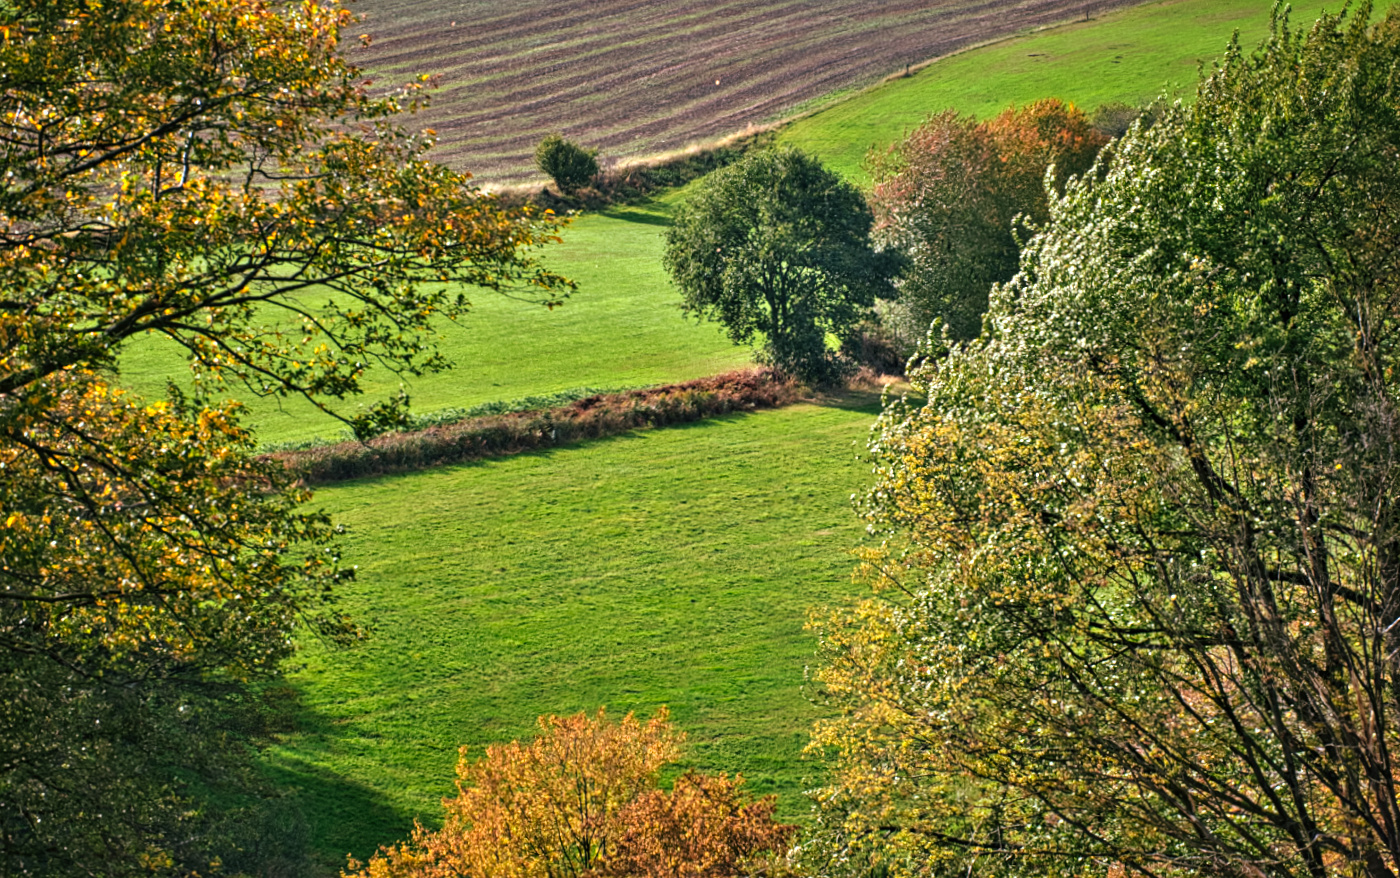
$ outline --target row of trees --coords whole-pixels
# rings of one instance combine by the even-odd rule
[[[1019,263],[1022,242],[1048,218],[1050,199],[1072,178],[1088,172],[1108,139],[1079,108],[1047,99],[984,121],[950,111],[932,117],[889,151],[872,153],[870,164],[874,185],[869,197],[807,155],[790,149],[758,153],[712,175],[682,207],[667,234],[664,261],[690,312],[723,323],[735,344],[762,342],[761,356],[768,362],[814,383],[829,383],[841,376],[843,363],[828,350],[828,336],[847,343],[879,304],[885,338],[893,337],[902,360],[936,321],[953,341],[977,337],[991,286],[1011,280]]]

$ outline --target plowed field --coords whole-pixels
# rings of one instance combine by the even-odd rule
[[[905,66],[1032,27],[1096,14],[1143,0],[708,0],[515,0],[362,0],[355,6],[373,40],[371,47],[349,49],[350,56],[382,84],[399,83],[420,72],[441,75],[430,109],[411,122],[416,127],[435,127],[442,141],[436,159],[475,173],[484,184],[536,181],[532,150],[544,134],[555,131],[602,150],[604,160],[668,151],[765,123],[808,101],[836,91],[866,85]]]

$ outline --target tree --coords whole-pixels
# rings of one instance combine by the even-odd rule
[[[1400,867],[1400,702],[1400,529],[1397,396],[1400,351],[1400,13],[1371,27],[1364,3],[1353,18],[1325,17],[1305,36],[1276,21],[1273,37],[1252,55],[1233,47],[1193,103],[1124,138],[1103,181],[1072,182],[1041,234],[1029,242],[1018,278],[993,294],[988,335],[927,363],[915,378],[928,403],[896,405],[883,416],[873,448],[879,476],[865,509],[882,542],[864,556],[880,596],[826,619],[824,682],[849,715],[820,727],[818,744],[832,748],[836,770],[813,856],[824,850],[900,874],[1394,875]]]
[[[569,285],[530,261],[528,250],[551,237],[552,226],[472,190],[464,177],[422,160],[432,136],[400,130],[391,117],[417,100],[412,89],[392,98],[371,98],[336,46],[352,17],[335,2],[17,0],[0,5],[0,567],[0,849],[0,870],[10,875],[107,875],[208,872],[227,821],[211,803],[247,803],[231,785],[247,773],[244,758],[268,733],[267,691],[300,623],[336,640],[356,634],[326,601],[340,577],[332,526],[280,468],[260,461],[226,394],[301,395],[321,404],[355,394],[371,362],[416,375],[441,366],[430,337],[434,320],[464,313],[466,283],[490,289],[531,288],[542,302],[556,303]],[[162,335],[189,355],[195,389],[148,401],[118,389],[122,345],[146,334]],[[402,399],[351,421],[362,433],[399,420]]]
[[[638,797],[622,812],[615,852],[605,866],[606,875],[654,878],[726,878],[751,873],[761,854],[783,854],[791,841],[796,827],[773,821],[776,799],[770,796],[755,802],[747,802],[741,791],[742,777],[712,776],[689,770],[675,780],[672,791],[652,790]]]
[[[489,746],[483,759],[470,761],[463,747],[457,770],[458,796],[444,800],[446,819],[441,831],[416,826],[409,843],[383,848],[366,866],[352,861],[349,867],[358,878],[426,878],[450,875],[490,875],[505,878],[576,878],[580,876],[735,876],[745,858],[784,847],[794,828],[772,822],[773,798],[749,804],[738,793],[739,780],[688,773],[680,777],[669,794],[655,788],[659,768],[677,758],[682,737],[671,728],[664,708],[644,724],[629,714],[618,723],[609,722],[602,708],[596,716],[540,717],[541,735],[529,743]]]
[[[711,174],[677,214],[666,236],[664,263],[681,292],[686,311],[721,322],[736,345],[763,338],[765,359],[805,380],[825,381],[832,373],[832,360],[826,346],[826,334],[844,335],[878,296],[892,296],[891,278],[899,266],[893,255],[874,252],[868,241],[872,218],[860,191],[796,149],[756,153]]]
[[[586,149],[571,141],[565,139],[559,134],[550,134],[543,138],[537,148],[535,156],[537,167],[552,178],[562,193],[569,194],[586,185],[598,175],[597,151]]]
[[[922,335],[934,319],[942,320],[953,339],[966,340],[978,335],[992,285],[1010,280],[1018,267],[1021,240],[1048,218],[1047,170],[1054,166],[1053,190],[1062,192],[1066,179],[1086,173],[1107,140],[1077,107],[1049,98],[1019,109],[1012,107],[984,123],[950,110],[933,116],[885,153],[872,153],[870,160],[874,185],[871,199],[876,219],[875,238],[882,246],[897,249],[909,258],[909,268],[899,284],[899,300]]]

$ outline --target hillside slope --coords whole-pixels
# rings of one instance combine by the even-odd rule
[[[373,40],[369,48],[350,48],[349,55],[382,85],[399,84],[422,72],[441,76],[430,106],[412,124],[436,129],[442,141],[437,160],[478,175],[485,184],[507,184],[541,179],[533,165],[533,149],[544,134],[555,131],[602,149],[605,159],[667,151],[769,121],[798,105],[830,93],[867,84],[909,65],[974,44],[1045,24],[1097,14],[1142,0],[887,0],[874,4],[857,0],[721,0],[704,4],[688,0],[598,0],[566,4],[529,0],[504,5],[483,0],[360,0],[355,7]]]

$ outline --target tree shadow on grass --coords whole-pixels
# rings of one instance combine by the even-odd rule
[[[282,748],[275,748],[264,755],[263,772],[269,782],[298,806],[309,830],[314,872],[307,878],[331,878],[347,866],[347,853],[364,862],[382,845],[407,838],[413,827],[412,818],[400,812],[379,792]],[[294,729],[297,750],[323,753],[335,744],[336,727],[326,718],[307,706],[294,694],[283,707],[286,722]]]
[[[828,392],[813,401],[819,406],[869,414],[873,417],[879,415],[882,410],[882,392],[878,390],[851,389]]]
[[[660,226],[669,226],[672,218],[663,214],[648,211],[629,208],[615,208],[607,211],[605,215],[610,218],[628,222]]]

